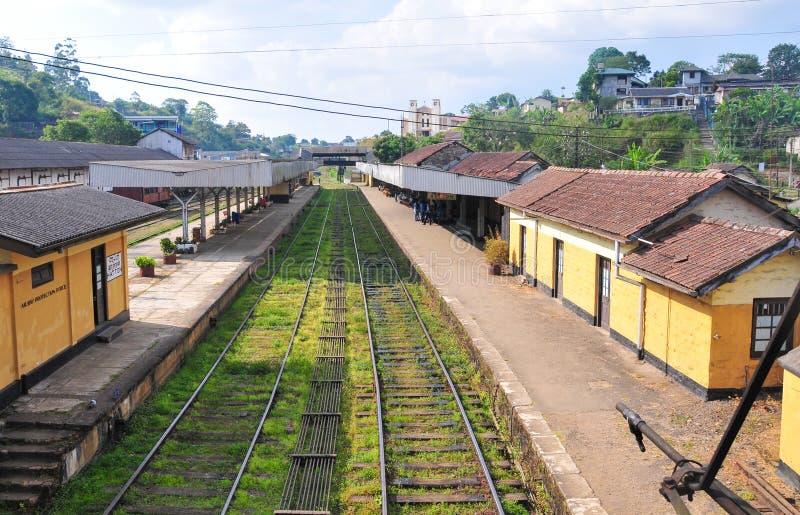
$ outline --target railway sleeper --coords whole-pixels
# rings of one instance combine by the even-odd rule
[[[396,478],[392,480],[392,485],[413,488],[457,488],[471,486],[479,486],[485,483],[483,477],[453,478],[419,478],[405,477],[403,478]]]

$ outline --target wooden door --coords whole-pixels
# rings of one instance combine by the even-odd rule
[[[611,263],[609,258],[599,258],[598,275],[598,306],[597,325],[606,329],[610,329],[610,298],[611,276]]]
[[[564,259],[564,243],[560,240],[555,240],[554,265],[554,281],[553,296],[557,298],[562,298],[563,294],[563,281]]]
[[[105,250],[103,245],[91,249],[93,297],[95,325],[99,325],[107,321],[106,292],[106,287]]]
[[[520,232],[520,259],[519,274],[525,276],[526,276],[526,268],[527,240],[526,227],[521,225]]]

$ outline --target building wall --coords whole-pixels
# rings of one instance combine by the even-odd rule
[[[453,162],[458,161],[471,154],[469,150],[458,144],[452,144],[435,153],[431,156],[420,163],[420,166],[430,166],[445,167]]]
[[[800,438],[797,437],[800,433],[800,378],[788,371],[784,372],[783,387],[780,446],[780,460],[796,474],[800,473]]]
[[[91,248],[104,244],[106,257],[116,253],[121,253],[122,274],[106,283],[107,316],[111,319],[128,309],[127,286],[127,265],[124,230],[69,247],[60,253],[56,252],[33,258],[10,252],[3,259],[17,265],[17,270],[0,277],[0,318],[3,322],[0,328],[0,350],[3,356],[18,356],[18,362],[4,360],[0,368],[0,390],[43,364],[90,334],[95,329],[92,290]],[[31,267],[53,262],[53,280],[34,288],[31,277]]]
[[[181,159],[193,159],[194,153],[194,146],[187,144],[181,140],[162,131],[155,131],[143,137],[137,142],[137,146],[146,148],[163,150]]]
[[[645,308],[644,349],[671,368],[690,378],[704,388],[709,388],[709,366],[712,324],[712,311],[711,304],[650,281],[645,281],[646,287]]]
[[[796,278],[800,277],[800,256],[792,256],[790,252],[784,252],[740,276],[733,282],[724,284],[711,294],[713,308],[712,351],[710,373],[710,388],[743,388],[751,377],[758,363],[758,359],[750,359],[750,350],[752,334],[753,300],[757,298],[790,297],[796,285]],[[779,386],[781,381],[781,369],[776,364],[770,372],[765,382],[765,386],[772,387]],[[794,345],[800,344],[800,323],[795,326]]]
[[[89,181],[88,167],[83,168],[70,168],[22,169],[0,170],[0,189],[6,189],[11,187],[36,186],[68,182],[72,181],[87,184]]]
[[[587,320],[596,318],[597,290],[597,255],[573,244],[564,242],[564,283],[563,292],[564,298],[582,310],[582,314]]]
[[[711,217],[743,223],[787,229],[792,229],[789,225],[760,208],[729,189],[724,189],[699,204],[692,212],[700,216]]]
[[[538,235],[537,250],[537,278],[538,282],[551,289],[554,284],[554,238],[540,230]],[[565,283],[567,281],[565,276]]]
[[[617,265],[612,261],[612,275],[609,325],[612,332],[617,333],[633,344],[638,344],[639,332],[640,287],[616,278]],[[620,269],[619,275],[638,282],[643,281],[640,277],[628,271]]]
[[[16,348],[14,341],[14,321],[11,315],[13,311],[13,300],[11,287],[12,281],[12,274],[0,274],[0,354],[3,358],[0,361],[0,390],[14,381],[18,378]]]

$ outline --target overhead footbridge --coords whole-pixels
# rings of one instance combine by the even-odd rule
[[[320,163],[313,159],[293,160],[226,160],[222,161],[202,160],[113,161],[97,162],[90,163],[90,185],[101,188],[114,187],[169,187],[173,189],[173,195],[183,206],[183,236],[188,242],[188,203],[199,196],[201,212],[205,212],[206,198],[213,197],[216,211],[215,228],[220,228],[219,213],[220,198],[223,194],[227,202],[227,212],[230,217],[231,195],[235,194],[236,206],[240,205],[242,194],[246,205],[265,199],[276,202],[288,202],[291,195],[293,180],[304,177]],[[205,217],[201,217],[201,240],[206,236]]]

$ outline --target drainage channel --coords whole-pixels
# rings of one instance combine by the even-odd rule
[[[330,491],[336,456],[336,444],[341,415],[341,404],[346,334],[346,307],[343,247],[343,224],[342,207],[337,198],[334,208],[331,235],[330,264],[324,310],[318,341],[318,348],[310,393],[302,418],[297,443],[290,457],[290,466],[279,507],[274,514],[329,514]]]

